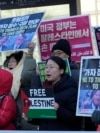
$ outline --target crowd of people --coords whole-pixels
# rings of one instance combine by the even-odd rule
[[[78,91],[79,75],[79,68],[75,62],[71,61],[71,49],[69,41],[65,39],[61,39],[56,42],[56,43],[52,48],[51,55],[46,62],[45,70],[46,78],[45,83],[41,84],[39,73],[37,69],[36,59],[34,59],[33,54],[35,47],[35,43],[31,42],[28,43],[28,51],[27,53],[23,51],[16,51],[9,55],[4,62],[3,68],[0,69],[0,84],[0,96],[0,122],[1,124],[0,129],[7,130],[19,130],[33,130],[64,131],[79,131],[83,130],[88,131],[96,131],[97,126],[91,117],[82,117],[76,116],[76,108]],[[28,88],[35,88],[49,88],[53,89],[55,101],[53,105],[57,115],[56,119],[49,118],[49,119],[40,118],[36,119],[28,119],[24,113],[23,112],[21,100],[21,88],[27,89]],[[71,76],[67,74],[66,75],[65,69],[66,71],[66,65],[64,60],[62,60],[66,58],[68,59],[71,71]],[[14,122],[17,117],[19,117],[18,123],[19,122],[18,128]],[[19,115],[20,116],[18,116],[16,111],[18,108]],[[6,104],[7,102],[7,106],[5,106]]]

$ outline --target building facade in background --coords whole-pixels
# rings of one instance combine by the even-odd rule
[[[81,14],[90,14],[91,21],[91,25],[94,26],[100,26],[100,0],[81,0]]]
[[[44,11],[45,13],[44,20],[56,18],[65,17],[65,16],[69,17],[70,15],[69,4],[63,4],[59,5],[46,6],[38,7],[24,8],[20,9],[4,10],[0,10],[0,17],[3,18],[7,18],[12,17],[19,16],[27,14],[32,14],[32,13]],[[80,3],[81,14],[88,14],[90,15],[91,25],[92,26],[100,26],[100,0],[80,0]],[[33,41],[34,41],[37,43],[36,48],[34,53],[34,57],[38,60],[36,61],[40,61],[40,59],[39,50],[38,43],[37,34],[34,39],[33,37]],[[1,64],[0,65],[2,65],[2,63],[5,58],[5,56],[10,54],[10,52],[6,53],[7,52],[0,54],[0,60],[2,60]],[[77,1],[79,2],[78,0]]]

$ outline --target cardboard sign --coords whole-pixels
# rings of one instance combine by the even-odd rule
[[[54,118],[55,120],[56,116],[56,110],[55,110],[53,105],[54,103],[54,99],[53,90],[50,88],[44,88],[46,89],[42,88],[37,89],[33,88],[35,89],[30,88],[32,89],[24,89],[26,90],[22,89],[21,91],[22,97],[23,111],[29,119],[30,118]]]
[[[76,114],[78,116],[86,116],[91,117],[92,114],[95,109],[100,110],[100,57],[98,56],[92,56],[88,57],[83,57],[81,61],[80,76],[79,84],[78,95],[77,105]]]
[[[27,47],[28,42],[30,42],[34,36],[42,19],[44,15],[44,12],[39,12],[41,13],[30,14],[22,16],[12,17],[13,18],[0,19],[0,51],[4,51],[15,50],[28,48]]]
[[[46,80],[45,69],[46,62],[38,62],[38,66],[40,78],[42,85],[45,80]]]
[[[96,39],[97,47],[99,55],[100,55],[100,27],[94,27],[95,39]]]
[[[70,42],[71,50],[71,57],[72,61],[75,61],[80,62],[82,56],[92,56],[93,54],[92,38],[91,31],[91,27],[90,22],[89,15],[76,15],[78,16],[73,16],[69,17],[56,19],[44,21],[42,21],[38,29],[38,35],[40,47],[41,59],[43,61],[47,60],[48,58],[51,54],[52,48],[59,39],[64,38],[62,39],[66,39]]]

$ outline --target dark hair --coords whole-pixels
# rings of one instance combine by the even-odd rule
[[[52,56],[47,60],[46,64],[49,60],[52,60],[56,63],[58,64],[59,68],[64,70],[63,76],[65,74],[66,68],[66,64],[64,60],[57,56]]]
[[[4,62],[4,67],[8,67],[8,63],[11,58],[14,57],[16,59],[17,63],[18,64],[21,59],[23,55],[23,51],[18,51],[11,54],[12,55],[7,56],[5,61]]]

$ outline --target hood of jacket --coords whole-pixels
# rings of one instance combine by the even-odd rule
[[[73,79],[72,76],[70,76],[66,74],[61,78],[62,79],[58,81],[54,86],[54,92],[58,92],[62,91],[66,89],[73,88],[77,88],[77,85]]]
[[[12,74],[8,71],[3,69],[0,69],[0,95],[6,94],[10,92],[12,86],[13,78]]]
[[[55,93],[57,92],[64,91],[62,90],[68,89],[72,87],[73,88],[77,88],[77,84],[75,82],[72,77],[66,74],[53,86],[52,87],[52,83],[47,81],[47,80],[44,82],[43,87],[46,88],[53,88],[53,89]],[[68,88],[66,88],[66,87],[67,87]]]

